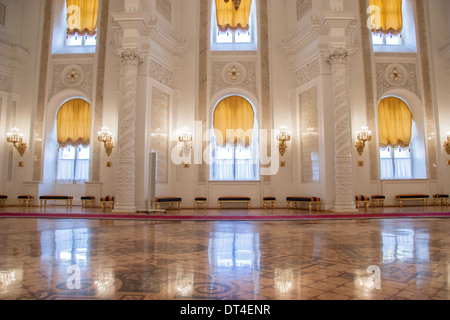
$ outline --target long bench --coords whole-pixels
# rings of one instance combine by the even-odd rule
[[[196,197],[195,200],[195,209],[198,210],[198,206],[199,204],[203,204],[203,207],[205,211],[207,207],[207,198],[205,197]]]
[[[435,206],[437,201],[438,203],[439,206],[443,205],[448,206],[449,196],[448,194],[434,194],[433,197],[433,203]]]
[[[370,200],[368,196],[362,195],[357,195],[356,197],[355,195],[356,208],[359,209],[360,207],[360,203],[363,203],[365,208],[368,209],[369,205],[369,200]]]
[[[263,205],[264,209],[267,209],[267,204],[271,204],[271,208],[274,209],[275,209],[276,203],[276,197],[268,196],[267,197],[263,197]]]
[[[18,205],[19,207],[26,206],[24,207],[32,206],[34,201],[34,197],[30,195],[22,195],[18,196]]]
[[[320,211],[320,198],[318,197],[287,197],[286,199],[287,203],[287,207],[289,211],[291,208],[291,203],[294,203],[294,209],[297,209],[297,203],[307,203],[309,206],[309,211],[311,212],[313,208],[313,204],[316,204],[316,211]]]
[[[251,198],[249,197],[220,197],[219,199],[218,197],[219,209],[222,209],[222,203],[246,203],[247,205],[247,209],[250,209]]]
[[[5,195],[0,195],[0,206],[5,207],[6,207],[8,197]]]
[[[170,209],[173,209],[173,205],[176,204],[177,204],[177,209],[180,210],[181,208],[181,206],[182,198],[172,197],[157,197],[159,198],[155,198],[155,203],[157,207],[157,211],[158,210],[160,209],[160,205],[164,203],[169,203],[170,205]]]
[[[47,206],[47,202],[48,200],[55,201],[64,201],[66,202],[66,206],[67,208],[72,207],[73,196],[52,195],[51,195],[44,195],[46,196],[41,196],[39,197],[40,201],[40,207],[44,206],[45,207]]]
[[[403,201],[421,201],[422,203],[422,205],[427,206],[429,205],[429,195],[421,194],[400,194],[395,196],[396,201],[396,205],[402,207],[403,203]]]

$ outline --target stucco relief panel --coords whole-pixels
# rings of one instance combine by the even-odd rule
[[[53,96],[57,93],[65,89],[72,88],[78,89],[82,91],[90,98],[92,94],[93,80],[93,64],[72,64],[68,65],[64,64],[56,64],[53,68],[52,79],[52,83],[51,96]]]
[[[377,98],[382,97],[384,93],[391,89],[396,88],[403,88],[408,90],[414,93],[420,97],[420,94],[418,89],[417,70],[416,64],[412,63],[376,63],[377,94]]]
[[[256,82],[256,63],[252,61],[230,62],[218,61],[213,63],[212,72],[212,90],[213,95],[219,91],[231,87],[241,87],[257,95]]]

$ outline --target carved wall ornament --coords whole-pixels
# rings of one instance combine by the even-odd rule
[[[221,90],[229,87],[236,86],[242,87],[256,94],[256,65],[254,61],[230,62],[217,61],[213,63],[212,74],[212,86],[213,94]]]
[[[124,65],[128,65],[139,66],[143,61],[139,50],[129,49],[125,49],[120,53],[121,57],[121,63]]]
[[[53,67],[52,85],[51,94],[52,96],[61,91],[68,88],[77,88],[86,93],[86,95],[90,97],[92,90],[93,85],[92,80],[93,68],[93,64],[84,64],[80,65],[76,64],[55,64]]]
[[[417,77],[417,69],[416,64],[412,63],[376,63],[377,96],[378,98],[382,97],[384,93],[393,88],[403,88],[408,90],[418,95],[419,96],[418,84]]]
[[[315,59],[315,60],[302,67],[299,71],[296,72],[296,78],[297,86],[299,87],[308,83],[320,76],[320,64],[319,59]]]
[[[343,48],[337,48],[329,51],[329,53],[325,58],[327,62],[333,65],[334,64],[343,64],[348,62],[348,57],[349,57],[351,53],[349,49]]]
[[[149,66],[149,73],[150,77],[151,77],[162,84],[167,86],[169,87],[173,87],[173,72],[168,69],[157,62],[153,60],[151,60]]]

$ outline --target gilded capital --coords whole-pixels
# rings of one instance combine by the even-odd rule
[[[138,66],[143,62],[143,60],[140,54],[140,51],[136,49],[126,49],[121,52],[121,62],[123,65],[127,65]]]
[[[326,57],[326,61],[331,64],[343,64],[347,63],[347,59],[350,54],[350,50],[348,49],[342,48],[339,48],[335,49],[331,49]]]

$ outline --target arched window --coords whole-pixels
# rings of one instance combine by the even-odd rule
[[[211,50],[216,51],[253,51],[257,50],[257,25],[256,0],[242,0],[237,11],[234,7],[233,1],[216,0],[212,0],[211,23]]]
[[[211,180],[226,181],[252,181],[259,180],[259,160],[258,137],[258,126],[256,116],[253,107],[245,98],[238,96],[230,96],[219,102],[214,111],[213,116],[213,127],[214,133],[212,137],[212,143]]]
[[[411,111],[406,103],[401,99],[394,97],[387,97],[381,101],[378,107],[379,140],[380,144],[380,157],[381,179],[414,179],[413,165],[414,151],[413,153],[414,144],[417,134],[416,128]]]
[[[59,110],[57,116],[57,139],[58,145],[57,178],[57,182],[64,183],[84,182],[89,180],[90,141],[91,115],[91,108],[88,102],[82,99],[72,99],[63,104]]]

